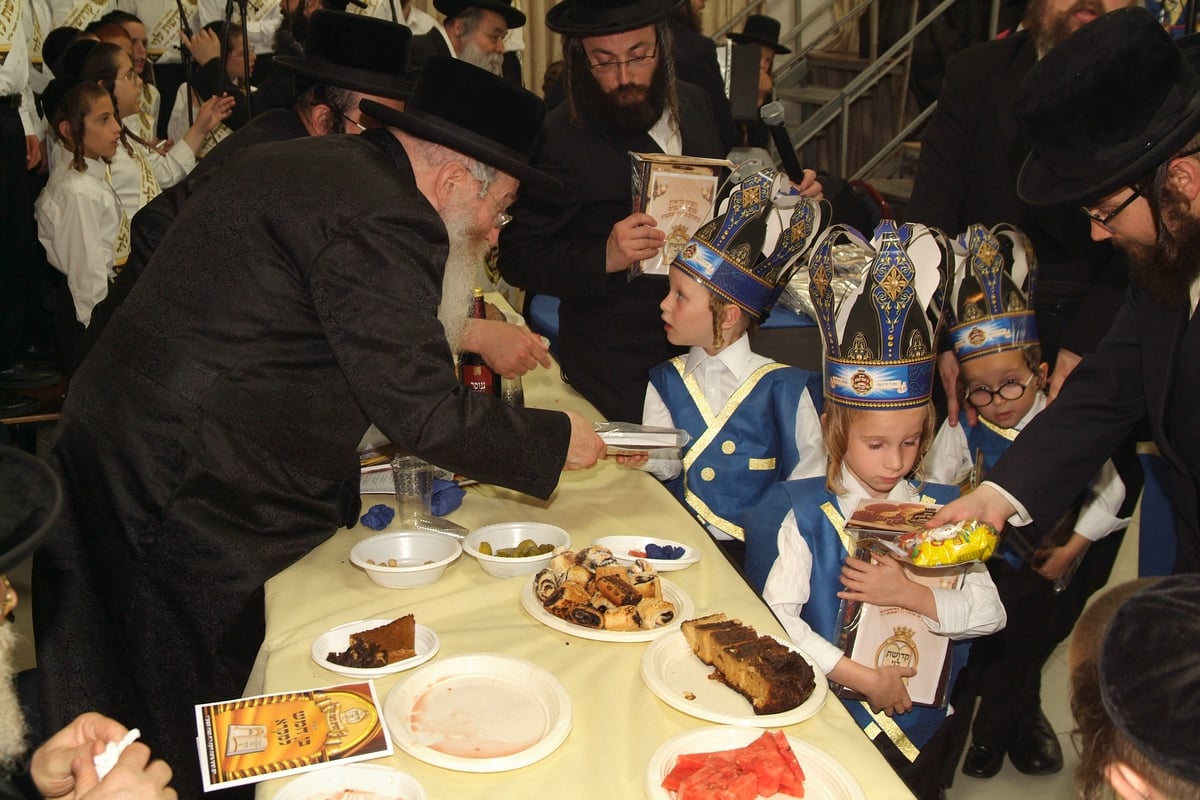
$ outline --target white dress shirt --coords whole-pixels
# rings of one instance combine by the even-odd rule
[[[810,581],[812,570],[812,556],[810,548],[799,532],[794,512],[789,511],[778,533],[778,556],[769,573],[763,591],[763,598],[797,646],[812,657],[817,666],[826,674],[832,671],[844,654],[841,649],[815,632],[800,615],[810,596]],[[974,563],[968,568],[962,589],[954,590],[932,588],[939,620],[922,617],[931,631],[956,639],[972,638],[992,633],[1005,627],[1006,614],[993,581],[982,563]],[[846,492],[837,498],[838,509],[844,520],[850,515],[860,500],[870,495],[851,472],[843,465],[841,480]],[[908,502],[919,502],[921,494],[906,481],[900,481],[889,494],[887,499]]]
[[[177,64],[181,62],[180,49],[181,45],[180,36],[179,6],[176,0],[115,0],[115,4],[118,9],[134,14],[142,21],[146,29],[148,58],[154,63]],[[195,33],[202,25],[199,20],[197,0],[182,0],[182,5],[189,25]]]
[[[23,23],[23,0],[0,0],[0,49],[7,50],[6,56],[0,64],[0,96],[22,96],[22,103],[18,113],[26,136],[36,136],[39,130],[36,123],[29,88],[29,77],[30,67],[26,29]]]
[[[280,0],[248,0],[247,9],[248,22],[241,20],[235,3],[234,22],[241,24],[248,38],[251,49],[258,55],[272,52],[274,48],[274,35],[283,22]],[[225,3],[221,0],[198,0],[198,14],[201,27],[211,22],[224,20]]]
[[[112,184],[121,200],[123,207],[130,218],[163,189],[172,186],[182,180],[196,164],[195,155],[185,143],[179,141],[165,155],[129,139],[130,153],[123,144],[119,146],[110,166]]]
[[[45,248],[48,262],[65,274],[78,321],[87,327],[94,306],[106,297],[109,281],[114,278],[114,247],[121,223],[122,211],[118,197],[106,177],[106,165],[97,159],[85,159],[86,170],[75,170],[66,156],[52,171],[48,182],[35,203],[39,239]]]
[[[396,17],[395,21],[409,28],[414,36],[423,34],[434,28],[437,23],[435,19],[427,13],[411,5],[406,16],[403,10],[401,0],[393,0]],[[367,8],[361,8],[352,4],[346,9],[351,13],[355,13],[380,19],[390,22],[394,21],[392,15],[393,5],[387,0],[366,0]]]

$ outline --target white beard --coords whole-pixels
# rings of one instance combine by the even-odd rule
[[[474,39],[470,39],[465,43],[462,51],[459,55],[460,59],[495,75],[502,76],[503,62],[503,55],[495,53],[484,53]]]
[[[18,636],[13,625],[0,619],[0,775],[12,773],[21,763],[26,751],[26,724],[20,708],[15,685],[14,655],[18,642]]]
[[[485,236],[472,229],[471,219],[475,214],[475,209],[464,206],[451,205],[443,215],[450,242],[443,280],[441,301],[438,310],[438,317],[442,324],[452,351],[456,354],[460,352],[460,345],[471,310],[473,290],[477,283],[478,272],[485,259],[489,247]]]

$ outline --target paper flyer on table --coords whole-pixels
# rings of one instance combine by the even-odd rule
[[[348,763],[392,755],[393,748],[371,680],[303,691],[270,694],[196,706],[198,746],[205,792],[318,769],[330,763]]]

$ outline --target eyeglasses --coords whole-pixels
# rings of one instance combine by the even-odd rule
[[[1037,376],[1037,372],[1032,372],[1028,379],[1022,382],[1015,379],[1007,380],[994,390],[986,386],[980,386],[969,390],[966,394],[966,399],[977,409],[991,404],[996,396],[1009,401],[1014,401],[1022,397],[1029,385]]]
[[[513,217],[506,212],[506,207],[489,192],[490,181],[475,179],[481,183],[481,188],[476,197],[481,200],[485,198],[490,200],[494,203],[498,211],[497,215],[493,221],[493,227],[498,230],[502,229],[512,221]]]
[[[1109,213],[1102,215],[1085,206],[1081,208],[1083,212],[1091,220],[1110,233],[1115,233],[1111,226],[1112,220],[1120,214],[1138,198],[1142,196],[1141,188],[1136,187],[1132,187],[1132,192],[1128,197]]]
[[[624,66],[631,70],[642,67],[649,66],[649,62],[656,57],[658,44],[656,40],[654,49],[649,54],[636,55],[624,60],[612,59],[607,59],[594,62],[589,61],[589,67],[593,70],[599,72],[617,72],[620,67]]]

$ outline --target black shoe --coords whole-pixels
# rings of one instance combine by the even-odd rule
[[[0,371],[0,389],[28,389],[49,387],[60,383],[61,377],[57,370],[46,368],[37,368],[21,363],[16,363],[8,368]]]
[[[995,776],[1001,769],[1004,758],[1004,749],[979,742],[972,742],[964,760],[962,772],[971,777],[985,779]]]
[[[1060,772],[1063,767],[1063,757],[1061,747],[1056,734],[1041,710],[1031,723],[1020,727],[1008,749],[1009,758],[1017,770],[1028,775],[1048,775]]]
[[[32,397],[17,395],[0,395],[0,417],[7,418],[21,416],[35,412],[41,407],[41,402]]]

